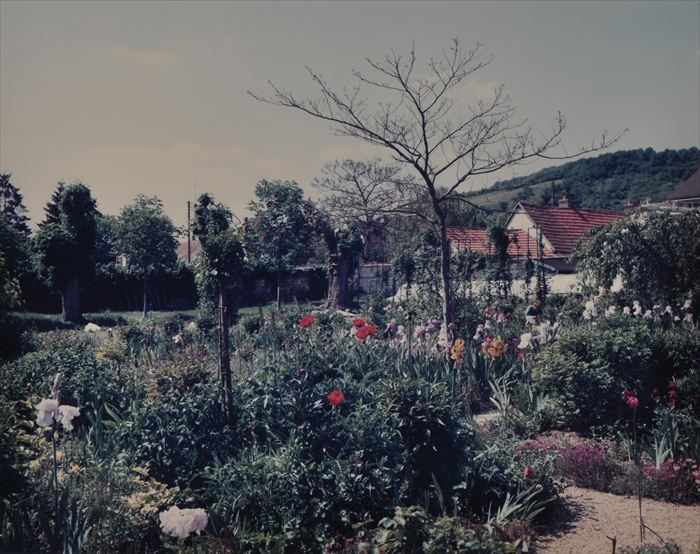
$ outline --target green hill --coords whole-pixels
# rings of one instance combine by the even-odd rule
[[[651,148],[615,152],[578,160],[540,170],[530,175],[497,182],[491,188],[464,194],[472,201],[485,207],[509,208],[520,200],[541,205],[551,204],[552,197],[557,199],[565,192],[572,205],[584,208],[609,209],[620,210],[629,202],[635,204],[650,200],[660,200],[681,181],[690,176],[700,165],[700,149],[693,147],[687,149],[655,151]]]

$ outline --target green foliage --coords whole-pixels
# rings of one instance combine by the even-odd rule
[[[241,229],[232,227],[232,214],[228,208],[214,200],[213,195],[201,194],[195,207],[194,234],[199,240],[202,246],[202,254],[195,264],[195,280],[198,292],[200,310],[204,313],[215,313],[219,300],[225,302],[229,310],[229,314],[235,314],[235,305],[231,298],[234,294],[240,292],[239,288],[248,269],[246,256],[241,237]]]
[[[692,174],[700,164],[700,150],[693,148],[655,152],[652,148],[614,152],[570,162],[554,167],[545,168],[529,175],[498,182],[486,193],[473,193],[470,199],[480,204],[495,206],[502,198],[512,203],[521,200],[537,203],[552,203],[551,192],[554,187],[555,199],[564,192],[574,205],[585,208],[622,210],[627,202],[640,203],[648,199],[659,200],[672,190],[675,185]]]
[[[30,245],[28,236],[19,231],[5,215],[0,214],[0,313],[10,308],[17,307],[21,302],[20,282],[23,275],[28,271],[30,257],[29,250]]]
[[[127,258],[126,270],[135,275],[146,278],[174,269],[177,259],[176,251],[177,247],[176,228],[168,216],[164,213],[161,201],[156,197],[149,197],[139,194],[132,204],[123,208],[119,216],[118,231],[119,249]]]
[[[87,186],[77,183],[63,188],[58,196],[56,208],[51,210],[52,216],[51,221],[42,225],[34,238],[34,247],[36,252],[39,273],[52,286],[62,289],[72,281],[86,282],[94,275],[95,267],[96,221],[96,205]]]
[[[581,245],[576,255],[580,269],[593,287],[602,286],[609,289],[616,276],[621,275],[626,293],[632,299],[642,300],[646,305],[659,302],[682,305],[691,294],[696,304],[700,296],[700,285],[697,277],[700,272],[700,213],[693,211],[680,214],[661,213],[647,215],[643,218],[623,220],[597,230],[592,239]],[[692,312],[700,314],[700,309],[695,305]]]
[[[624,389],[635,390],[644,404],[648,406],[654,382],[653,345],[651,332],[644,321],[623,317],[597,322],[595,326],[582,326],[570,328],[563,331],[558,341],[544,348],[536,357],[533,372],[533,377],[538,388],[552,399],[558,406],[563,420],[570,429],[586,431],[592,426],[608,424],[622,417],[625,406],[620,397]]]
[[[96,218],[96,273],[99,275],[111,275],[118,271],[118,255],[121,253],[119,247],[119,221],[117,217],[99,214]]]
[[[235,453],[238,437],[224,427],[218,388],[214,383],[185,381],[171,383],[162,383],[156,399],[132,406],[126,411],[122,411],[120,421],[114,430],[114,440],[127,451],[134,463],[148,467],[150,474],[157,480],[172,486],[177,485],[184,487],[201,485],[201,473],[207,465],[212,464],[215,460],[229,457]]]
[[[29,219],[26,214],[27,210],[23,203],[23,196],[17,187],[11,184],[11,174],[0,174],[0,218],[2,218],[19,233],[28,238],[30,231],[28,224]]]
[[[59,224],[61,220],[60,204],[62,195],[66,188],[65,182],[59,181],[49,200],[44,208],[45,215],[44,220],[40,223],[40,227],[50,224]]]
[[[306,203],[303,197],[303,191],[294,181],[274,181],[262,180],[256,186],[256,199],[249,205],[254,217],[246,220],[245,227],[245,244],[254,266],[259,269],[277,273],[287,272],[295,266],[304,262],[308,254],[308,246],[312,231],[306,217]]]

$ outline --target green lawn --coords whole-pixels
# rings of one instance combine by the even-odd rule
[[[11,312],[11,316],[17,318],[23,327],[37,331],[46,331],[60,329],[72,329],[81,328],[83,324],[73,324],[62,321],[60,314],[49,314],[30,312]],[[143,320],[141,311],[104,311],[83,314],[84,323],[93,322],[102,326],[108,327],[136,322]],[[200,312],[196,309],[189,310],[159,311],[149,311],[148,320],[158,322],[179,315],[186,319],[196,319]],[[260,306],[252,306],[239,309],[240,316],[248,316],[260,314],[261,307],[264,314],[273,311],[276,306],[274,302]]]

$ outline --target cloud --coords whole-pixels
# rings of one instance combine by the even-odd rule
[[[178,60],[177,55],[171,50],[160,48],[139,48],[124,46],[120,47],[116,47],[112,49],[112,55],[117,59],[129,63],[150,67],[163,67],[175,64]]]

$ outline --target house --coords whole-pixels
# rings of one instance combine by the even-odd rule
[[[673,208],[683,208],[700,209],[700,167],[688,179],[678,184],[674,190],[666,196],[665,203]]]
[[[556,206],[539,207],[525,202],[520,202],[510,215],[506,224],[506,231],[511,241],[507,252],[515,259],[523,260],[529,257],[534,260],[542,259],[552,272],[560,274],[570,274],[575,272],[575,266],[569,260],[580,240],[585,239],[593,229],[616,221],[625,217],[625,213],[599,210],[580,209],[569,206],[567,199],[563,197]],[[493,254],[494,250],[487,231],[482,229],[448,228],[448,236],[454,249],[464,249],[488,255]]]

